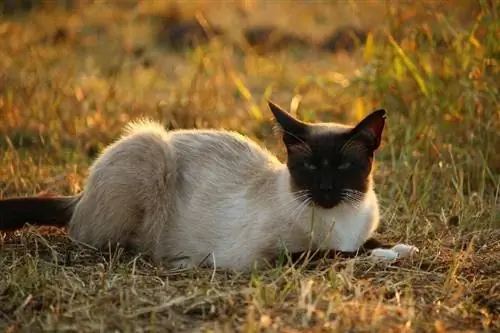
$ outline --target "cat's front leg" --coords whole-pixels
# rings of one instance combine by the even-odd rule
[[[368,252],[373,259],[378,260],[384,261],[393,262],[399,259],[410,257],[414,254],[419,252],[418,248],[412,245],[404,244],[390,244],[384,243],[374,238],[370,238],[364,243],[362,247],[363,251]]]
[[[290,253],[291,262],[296,263],[303,262],[306,257],[309,258],[309,261],[313,261],[324,258],[333,259],[340,257],[349,258],[353,258],[365,254],[369,254],[371,258],[380,261],[393,262],[399,259],[409,257],[415,253],[419,252],[418,248],[414,246],[405,244],[392,244],[384,243],[374,238],[370,238],[356,251],[350,251],[328,250],[312,251],[312,255],[307,256],[307,251],[294,252]]]

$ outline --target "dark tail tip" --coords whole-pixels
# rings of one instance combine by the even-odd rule
[[[77,196],[71,196],[67,197],[37,197],[15,198],[4,199],[0,200],[0,231],[13,231],[23,228],[26,223],[34,225],[63,227],[68,223],[72,215],[74,207],[80,197]]]

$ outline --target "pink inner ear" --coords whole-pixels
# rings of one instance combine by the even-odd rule
[[[385,123],[385,119],[383,118],[379,118],[377,119],[376,119],[367,124],[368,125],[364,128],[367,130],[374,136],[379,139],[382,135],[383,130]]]

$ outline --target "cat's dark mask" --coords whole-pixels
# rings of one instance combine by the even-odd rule
[[[287,165],[291,175],[293,188],[302,196],[305,192],[315,205],[328,209],[334,207],[342,202],[347,202],[355,205],[359,204],[370,185],[370,176],[372,168],[373,155],[380,145],[383,129],[385,124],[386,112],[382,109],[376,110],[353,127],[345,127],[335,124],[312,124],[298,120],[275,104],[269,101],[269,106],[282,132],[282,138],[287,150]]]

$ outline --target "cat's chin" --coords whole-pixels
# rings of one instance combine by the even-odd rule
[[[342,204],[342,200],[338,200],[332,201],[334,200],[326,201],[312,200],[310,205],[313,207],[327,210],[332,209]]]

